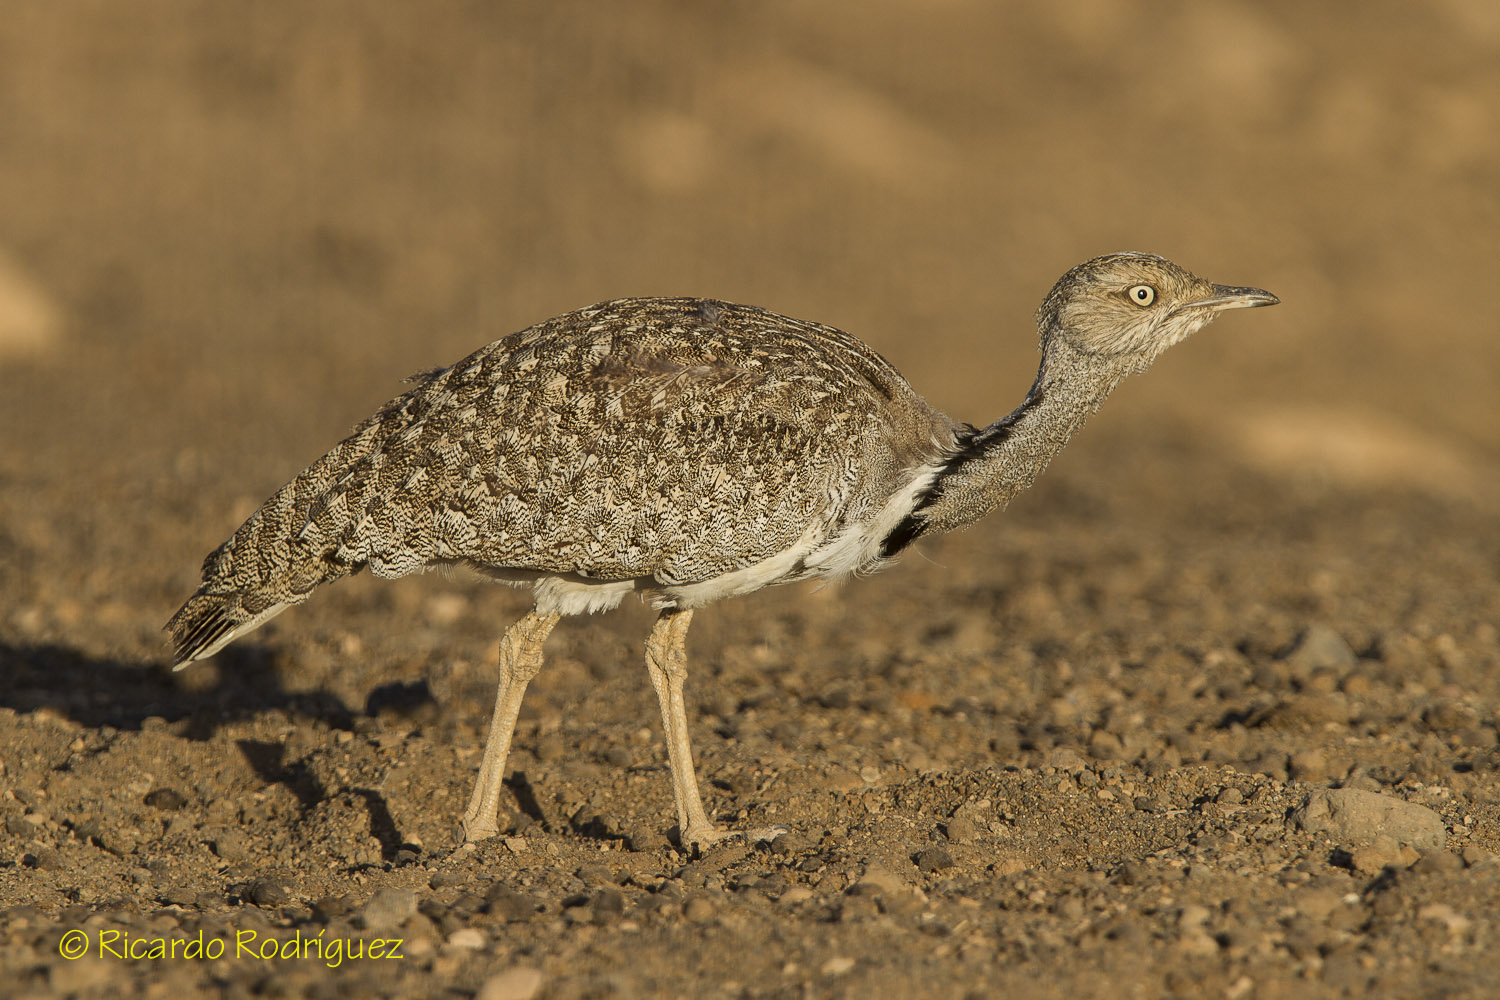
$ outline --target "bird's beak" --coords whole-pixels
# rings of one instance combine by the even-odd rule
[[[1258,288],[1239,286],[1227,286],[1214,284],[1211,295],[1184,303],[1180,308],[1206,308],[1215,312],[1241,308],[1251,308],[1279,304],[1279,298],[1270,292]]]

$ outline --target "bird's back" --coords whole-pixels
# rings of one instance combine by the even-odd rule
[[[275,495],[207,560],[201,592],[266,607],[299,602],[316,583],[368,566],[377,575],[399,576],[435,563],[453,562],[613,581],[646,578],[667,586],[704,581],[758,563],[813,535],[826,539],[874,514],[920,465],[953,444],[953,425],[925,403],[881,356],[842,331],[750,307],[692,298],[619,299],[560,316],[484,347],[451,367],[429,373]]]
[[[411,559],[455,559],[613,580],[649,576],[664,584],[702,580],[766,558],[796,542],[815,518],[836,522],[895,486],[903,461],[937,449],[933,430],[945,426],[885,360],[846,333],[749,307],[692,299],[636,299],[611,302],[571,313],[490,345],[435,377],[412,394],[431,403],[329,494],[345,493],[368,517],[348,522],[343,539],[378,572],[396,574],[415,568]]]

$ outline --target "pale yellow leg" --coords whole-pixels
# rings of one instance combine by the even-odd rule
[[[753,831],[724,831],[715,827],[706,814],[697,785],[690,743],[684,689],[687,674],[685,640],[693,612],[687,609],[662,611],[646,643],[646,661],[651,680],[658,696],[663,720],[679,826],[679,840],[684,847],[709,846],[727,837],[744,836],[758,840],[768,840],[785,830],[779,827]]]
[[[698,790],[691,751],[684,693],[686,674],[685,637],[693,614],[692,610],[667,610],[660,614],[646,643],[646,661],[649,674],[659,700],[668,752],[681,843],[686,846],[696,843],[711,843],[723,836],[707,817]]]
[[[561,616],[533,611],[509,628],[499,644],[499,680],[496,702],[483,759],[474,790],[461,823],[465,842],[473,842],[496,835],[499,831],[497,819],[505,766],[515,726],[526,688],[542,666],[544,642],[559,620]]]

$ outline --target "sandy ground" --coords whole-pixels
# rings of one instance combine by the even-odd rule
[[[1500,222],[1500,17],[1486,0],[1409,4],[1195,3],[594,5],[586,18],[561,5],[140,3],[13,4],[0,23],[0,887],[0,966],[9,996],[867,997],[1493,996],[1500,992],[1500,524],[1500,346],[1494,301]],[[699,613],[690,642],[693,735],[709,809],[722,823],[787,827],[774,843],[680,852],[655,703],[640,661],[651,612],[641,606],[560,626],[520,719],[503,837],[463,850],[454,835],[488,724],[499,632],[526,609],[523,593],[455,577],[344,581],[208,662],[172,674],[160,626],[196,584],[199,562],[266,496],[419,371],[557,312],[620,294],[699,294],[755,303],[855,331],[957,419],[988,422],[1018,402],[1035,368],[1032,309],[1057,275],[1079,260],[1122,247],[1162,252],[1212,279],[1274,289],[1282,307],[1226,317],[1126,386],[1012,510],[960,535],[924,542],[889,573],[833,588],[783,587]]]

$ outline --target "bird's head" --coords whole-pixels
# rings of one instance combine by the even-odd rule
[[[1213,284],[1161,257],[1144,253],[1130,252],[1102,256],[1076,266],[1059,279],[1040,306],[1037,317],[1044,353],[1055,338],[1061,338],[1080,352],[1137,361],[1142,369],[1164,350],[1191,335],[1225,310],[1278,304],[1278,297],[1259,288]]]

